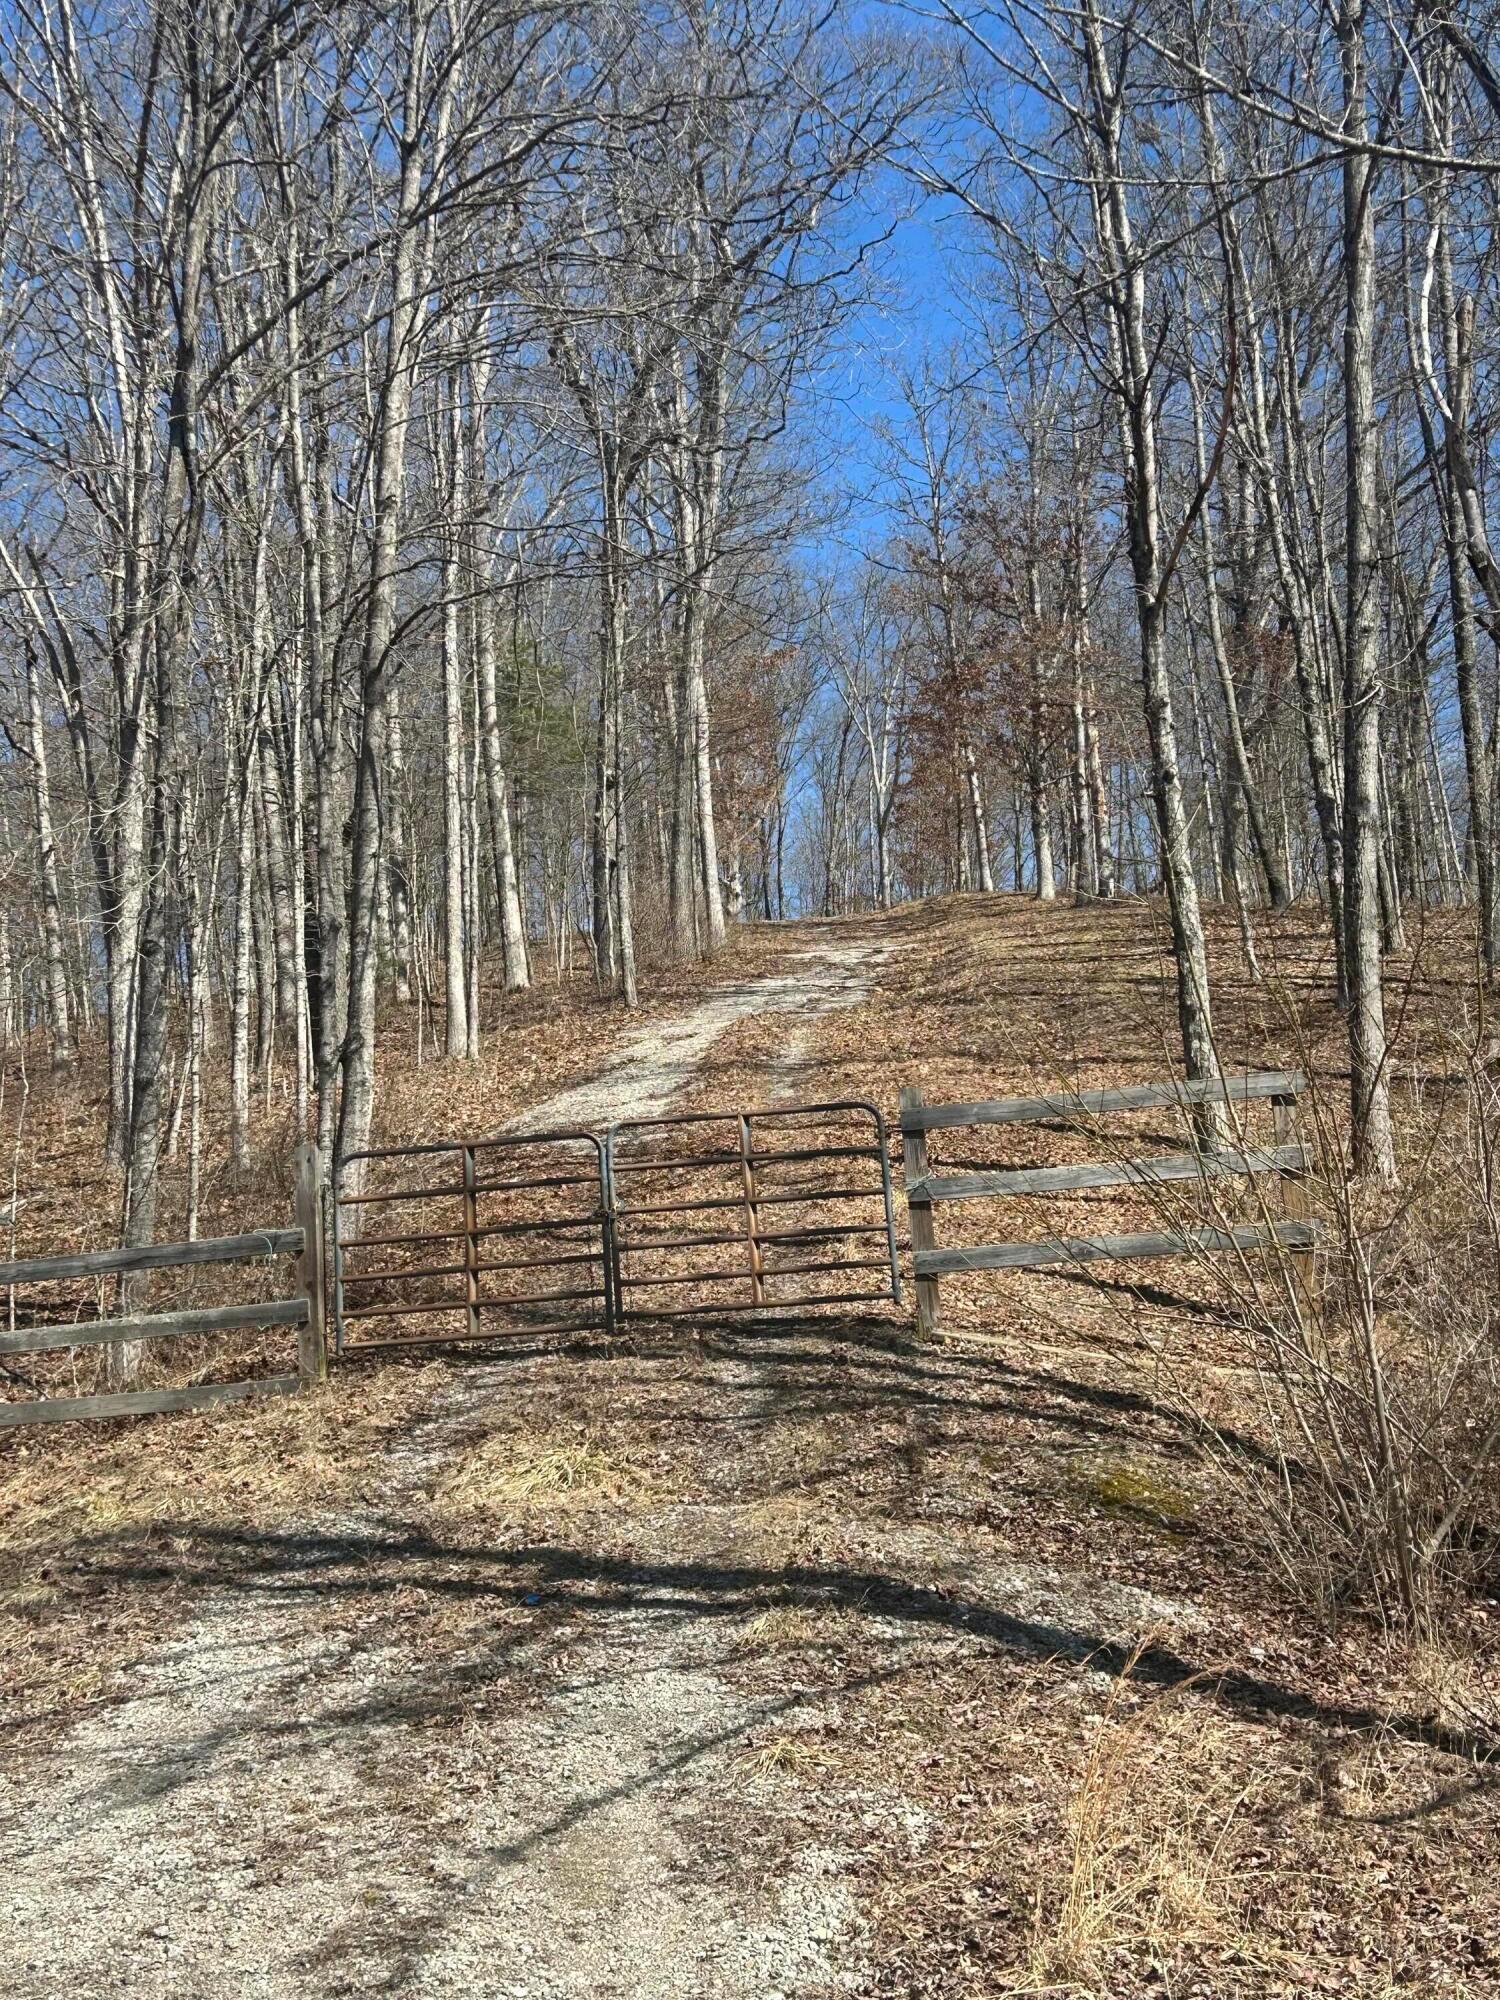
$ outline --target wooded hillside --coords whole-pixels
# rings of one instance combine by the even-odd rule
[[[3,24],[0,154],[6,284],[0,307],[0,701],[5,729],[0,1017],[12,1037],[43,1028],[58,1067],[94,1032],[108,1040],[107,1160],[124,1171],[126,1240],[156,1232],[161,1154],[186,1129],[191,1230],[205,1129],[247,1168],[256,1096],[284,1087],[297,1128],[348,1154],[371,1132],[379,1010],[410,1006],[450,1057],[471,1059],[502,994],[580,967],[631,1005],[665,960],[716,950],[735,915],[844,910],[955,886],[1026,885],[1041,898],[1164,887],[1171,909],[1188,1073],[1215,1065],[1200,902],[1228,898],[1254,962],[1256,907],[1307,898],[1327,911],[1350,1029],[1352,1134],[1363,1164],[1391,1176],[1382,957],[1431,904],[1471,904],[1483,976],[1493,971],[1496,570],[1487,536],[1495,77],[1485,25],[1460,13],[973,9],[945,0],[936,34],[901,11],[512,6],[508,0],[411,0],[386,8],[111,6],[79,15],[71,1]],[[963,334],[926,341],[912,284],[882,249],[895,214],[945,216]],[[833,416],[829,387],[872,342],[882,383]]]
[[[1500,21],[1476,0],[1123,0],[20,0],[0,12],[0,1603],[18,1756],[0,1766],[0,1832],[22,1943],[0,1953],[0,1993],[755,1999],[1498,1993],[1493,1875],[1500,1510],[1499,565],[1487,524],[1496,482]]]

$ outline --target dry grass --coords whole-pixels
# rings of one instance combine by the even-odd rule
[[[1137,1701],[1130,1682],[1135,1661],[1115,1680],[1065,1809],[1067,1864],[1060,1893],[1039,1889],[1031,1948],[1014,1990],[1069,1994],[1112,2000],[1122,1968],[1232,1951],[1240,1965],[1260,1963],[1269,1971],[1276,1955],[1251,1936],[1245,1920],[1244,1886],[1235,1869],[1237,1840],[1254,1808],[1254,1784],[1238,1785],[1224,1774],[1217,1735],[1201,1709],[1184,1705],[1180,1688]]]
[[[845,1607],[825,1603],[775,1605],[750,1619],[745,1626],[745,1643],[754,1650],[789,1651],[850,1648],[864,1635],[864,1621],[858,1613]]]
[[[805,1781],[815,1778],[823,1768],[825,1760],[803,1734],[780,1732],[741,1753],[736,1761],[743,1783],[751,1789],[778,1781]]]
[[[1435,1723],[1461,1731],[1480,1731],[1491,1736],[1500,1736],[1500,1664],[1492,1646],[1485,1647],[1450,1635],[1441,1639],[1418,1638],[1402,1661],[1415,1691]]]
[[[65,1438],[41,1440],[35,1432],[11,1447],[0,1470],[0,1558],[8,1563],[44,1560],[103,1534],[148,1534],[163,1523],[257,1522],[323,1511],[350,1496],[368,1470],[368,1451],[425,1402],[447,1371],[437,1364],[425,1369],[396,1369],[324,1385],[313,1393],[158,1421],[70,1428]]]
[[[531,1431],[520,1435],[496,1434],[466,1448],[436,1488],[439,1503],[459,1518],[481,1517],[527,1507],[590,1506],[608,1502],[618,1505],[641,1505],[654,1497],[653,1483],[643,1470],[625,1460],[598,1436]]]

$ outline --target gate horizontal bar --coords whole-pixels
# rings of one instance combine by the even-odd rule
[[[882,1188],[875,1187],[825,1188],[773,1192],[755,1195],[755,1205],[762,1207],[857,1198],[875,1200],[882,1199]],[[743,1209],[746,1197],[739,1195],[723,1197],[711,1197],[690,1201],[622,1206],[616,1213],[625,1218],[656,1214],[674,1214],[721,1208]]]
[[[602,1248],[552,1253],[541,1257],[514,1259],[503,1261],[480,1261],[472,1267],[478,1272],[540,1268],[564,1265],[601,1263],[605,1260]]]
[[[461,1313],[493,1311],[543,1303],[607,1296],[603,1286],[552,1291],[536,1294],[499,1296],[474,1300],[459,1298],[415,1302],[399,1305],[345,1309],[344,1318],[349,1321],[448,1312]]]
[[[430,1278],[440,1276],[463,1274],[468,1267],[464,1264],[451,1264],[446,1266],[424,1267],[408,1269],[404,1268],[388,1271],[344,1271],[344,1282],[350,1285]],[[366,1245],[356,1244],[352,1249],[364,1249]]]
[[[749,1274],[745,1265],[731,1269],[719,1270],[692,1270],[676,1274],[655,1274],[630,1277],[625,1281],[629,1288],[678,1286],[706,1282],[743,1282]],[[850,1259],[804,1262],[778,1267],[762,1266],[757,1275],[768,1281],[778,1277],[870,1269],[888,1268],[888,1258],[874,1259]],[[742,1246],[749,1241],[745,1238],[735,1238]]]
[[[761,1275],[767,1280],[786,1276],[818,1273],[888,1268],[888,1258],[876,1259],[846,1259],[810,1261],[776,1267],[764,1266]]]
[[[345,1246],[345,1254],[380,1247],[409,1247],[413,1245],[465,1240],[466,1231],[460,1230],[450,1230],[374,1236],[361,1236],[352,1244]]]
[[[767,1152],[727,1152],[710,1155],[676,1155],[658,1159],[613,1159],[613,1172],[649,1172],[712,1166],[739,1167],[747,1164],[752,1167],[824,1158],[880,1158],[882,1149],[877,1146],[852,1144]]]
[[[542,1257],[501,1261],[481,1261],[476,1263],[384,1271],[344,1271],[344,1282],[350,1286],[407,1279],[412,1280],[451,1275],[463,1275],[470,1271],[489,1272],[550,1267],[564,1265],[600,1263],[604,1260],[601,1249],[556,1253]],[[364,1243],[350,1247],[364,1249]]]
[[[339,1207],[349,1207],[456,1197],[465,1194],[465,1186],[461,1183],[388,1191],[379,1191],[340,1195],[337,1199]]]
[[[554,1264],[602,1264],[605,1256],[539,1256],[523,1264],[476,1264],[473,1270],[545,1270]],[[540,1292],[540,1298],[562,1298],[562,1292]]]
[[[367,1149],[345,1155],[345,1166],[362,1161],[400,1159],[448,1153],[506,1150],[522,1146],[531,1147],[560,1144],[590,1145],[602,1153],[602,1143],[597,1133],[576,1129],[562,1129],[533,1134],[494,1134],[472,1140],[452,1140],[406,1144],[396,1147]]]
[[[603,1218],[601,1211],[570,1217],[511,1222],[481,1226],[471,1233],[477,1238],[534,1233],[558,1232],[583,1228],[598,1234]]]
[[[751,1167],[799,1162],[823,1158],[862,1158],[881,1159],[884,1150],[876,1145],[848,1145],[781,1150],[772,1152],[751,1152],[747,1157]]]
[[[465,1241],[469,1233],[461,1229],[452,1230],[358,1237],[354,1243],[345,1246],[345,1255],[383,1247],[408,1247],[420,1244]],[[597,1213],[570,1218],[526,1221],[482,1226],[472,1233],[479,1237],[585,1228],[597,1231],[600,1217]]]
[[[741,1264],[731,1269],[711,1270],[696,1269],[676,1274],[654,1274],[628,1277],[624,1283],[632,1290],[644,1287],[666,1287],[701,1283],[744,1282],[749,1276],[748,1266]],[[733,1240],[744,1246],[748,1239],[740,1237]]]
[[[412,1348],[428,1348],[450,1344],[492,1342],[509,1334],[523,1335],[527,1338],[540,1338],[569,1332],[596,1332],[600,1330],[599,1321],[593,1317],[579,1317],[537,1323],[511,1328],[476,1330],[468,1328],[437,1334],[362,1338],[351,1342],[346,1352],[356,1354]]]
[[[606,1286],[600,1285],[544,1291],[538,1294],[510,1294],[482,1297],[475,1301],[466,1302],[480,1311],[543,1303],[606,1296]]]
[[[631,1240],[616,1238],[616,1249],[624,1254],[645,1251],[723,1245],[744,1245],[748,1240],[744,1232],[734,1232]],[[781,1231],[756,1231],[755,1241],[761,1245],[786,1242],[810,1241],[845,1236],[886,1234],[884,1222],[871,1224],[831,1224],[805,1229]],[[761,1198],[757,1196],[757,1205],[761,1205]]]
[[[716,1303],[710,1309],[715,1316],[732,1313],[799,1310],[817,1305],[831,1304],[846,1305],[875,1301],[886,1303],[894,1302],[890,1289],[877,1289],[824,1294],[813,1294],[789,1299]],[[618,1315],[622,1320],[647,1321],[684,1317],[701,1317],[705,1309],[702,1305],[685,1307],[633,1309],[621,1308]]]
[[[840,1112],[859,1112],[869,1116],[879,1128],[884,1121],[877,1105],[872,1100],[831,1100],[807,1104],[778,1105],[758,1107],[744,1111],[720,1109],[663,1114],[659,1116],[616,1121],[610,1128],[610,1135],[665,1126],[722,1121],[743,1117],[752,1122],[808,1118],[816,1114],[830,1114]]]
[[[475,1179],[473,1190],[475,1194],[526,1191],[536,1189],[583,1185],[598,1186],[598,1173],[584,1174],[564,1174],[516,1179]]]

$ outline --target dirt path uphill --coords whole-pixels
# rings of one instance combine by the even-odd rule
[[[129,1666],[105,1670],[86,1720],[0,1755],[0,1995],[6,2000],[482,1996],[482,2000],[982,2000],[1047,1993],[1079,2000],[1491,1999],[1500,1993],[1497,1748],[1485,1659],[1400,1657],[1357,1605],[1330,1626],[1278,1581],[1243,1499],[1258,1437],[1218,1359],[1222,1320],[1180,1267],[1139,1291],[1053,1279],[944,1281],[945,1345],[920,1346],[902,1312],[692,1322],[674,1336],[345,1375],[324,1397],[264,1406],[310,1425],[340,1479],[336,1506],[167,1505],[128,1534],[87,1477],[73,1563],[24,1580],[65,1611],[70,1672],[82,1630],[120,1603],[162,1611]],[[531,1112],[533,1130],[737,1103],[893,1096],[909,1080],[936,1101],[1158,1076],[1172,1017],[1159,917],[1139,904],[1069,910],[986,896],[793,933],[787,956],[629,1043],[600,1076]],[[1214,937],[1217,990],[1237,1061],[1288,1067],[1266,992],[1236,979],[1238,937],[1227,915]],[[243,1457],[254,1417],[133,1432],[138,1478]],[[1077,1136],[1041,1129],[1003,1157],[944,1137],[940,1167],[1055,1163]],[[418,1416],[337,1449],[365,1401]],[[1204,1409],[1239,1452],[1238,1471],[1200,1449]],[[1289,932],[1272,943],[1294,968],[1320,941]],[[997,1239],[1036,1231],[1034,1214],[988,1220]]]
[[[748,1691],[727,1672],[758,1605],[726,1609],[706,1581],[755,1560],[738,1469],[768,1420],[768,1393],[754,1360],[705,1353],[691,1340],[659,1355],[466,1363],[387,1460],[361,1508],[290,1535],[233,1534],[183,1557],[201,1605],[186,1627],[120,1678],[98,1717],[7,1765],[0,1780],[0,1994],[93,1996],[488,1995],[791,1996],[857,1985],[861,1926],[835,1850],[801,1823],[787,1784],[748,1754],[764,1730],[809,1720],[797,1690]],[[887,944],[860,932],[831,939],[783,972],[720,993],[625,1048],[601,1078],[539,1106],[524,1123],[557,1129],[668,1108],[720,1035],[747,1016],[786,1015],[789,1044],[817,1017],[863,999]]]

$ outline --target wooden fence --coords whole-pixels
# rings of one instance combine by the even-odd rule
[[[296,1289],[288,1295],[267,1301],[196,1308],[102,1320],[31,1327],[0,1335],[0,1357],[58,1349],[283,1327],[299,1329],[297,1373],[181,1387],[0,1403],[0,1427],[193,1409],[217,1403],[298,1392],[325,1378],[324,1261],[319,1155],[316,1147],[305,1143],[297,1149],[294,1225],[225,1238],[86,1252],[0,1263],[0,1286],[13,1287],[75,1278],[137,1273],[157,1269],[296,1258]]]
[[[901,1092],[901,1126],[919,1330],[931,1334],[940,1324],[940,1277],[975,1270],[1020,1270],[1108,1259],[1127,1260],[1279,1248],[1291,1252],[1299,1284],[1309,1286],[1316,1226],[1290,1213],[1287,1220],[1089,1237],[1065,1237],[943,1248],[937,1247],[933,1205],[984,1198],[1044,1195],[1115,1186],[1148,1186],[1274,1172],[1287,1178],[1287,1210],[1301,1208],[1299,1178],[1311,1163],[1308,1148],[1291,1140],[1296,1100],[1306,1081],[1298,1072],[1254,1072],[1222,1079],[1143,1084],[1034,1097],[928,1105],[915,1087]],[[1181,1110],[1205,1103],[1270,1099],[1276,1143],[1272,1148],[1234,1147],[1093,1163],[940,1175],[929,1172],[927,1133],[941,1129],[1061,1120],[1072,1123],[1104,1114],[1159,1107]]]
[[[939,1326],[941,1276],[977,1270],[1016,1270],[1090,1262],[1278,1249],[1290,1253],[1299,1283],[1307,1288],[1317,1228],[1301,1216],[1300,1179],[1311,1162],[1308,1149],[1292,1140],[1294,1109],[1305,1080],[1296,1072],[1259,1072],[1203,1082],[1168,1082],[1022,1098],[927,1105],[915,1087],[901,1092],[903,1152],[919,1329],[930,1334]],[[0,1358],[43,1351],[278,1328],[298,1329],[297,1373],[188,1386],[0,1402],[0,1429],[38,1423],[152,1414],[296,1392],[326,1378],[325,1261],[320,1163],[316,1147],[297,1148],[294,1225],[217,1239],[86,1252],[0,1263],[0,1287],[212,1264],[297,1259],[296,1288],[270,1300],[29,1327],[0,1335]],[[1017,1195],[1042,1196],[1085,1189],[1186,1183],[1272,1172],[1285,1178],[1287,1219],[1090,1237],[1063,1237],[940,1248],[932,1214],[938,1204]],[[1274,1146],[1232,1146],[1090,1163],[943,1174],[930,1172],[926,1135],[940,1129],[1063,1120],[1073,1124],[1099,1115],[1159,1107],[1183,1110],[1208,1102],[1268,1100],[1274,1110]]]

